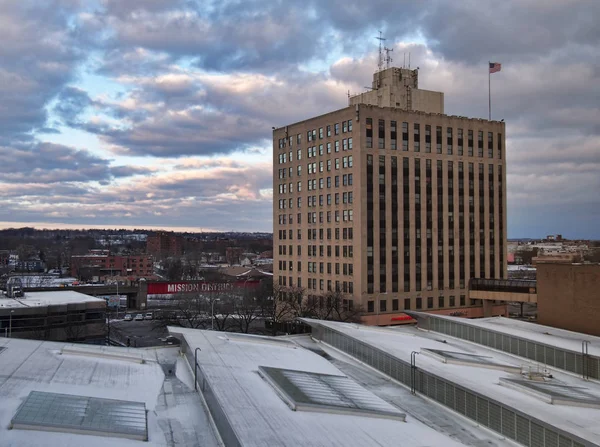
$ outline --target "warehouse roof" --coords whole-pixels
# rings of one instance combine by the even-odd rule
[[[390,328],[380,328],[336,322],[302,319],[313,326],[322,326],[361,341],[405,362],[410,362],[412,352],[420,352],[415,362],[418,368],[505,406],[527,415],[532,415],[558,429],[581,438],[595,445],[600,443],[600,407],[600,384],[594,381],[586,381],[574,375],[556,370],[548,371],[544,365],[442,334],[426,331],[410,326]],[[552,394],[570,394],[574,399],[562,401],[557,398],[554,406],[547,401],[552,398]],[[489,328],[485,320],[467,320]],[[531,378],[537,379],[541,386],[531,385]]]
[[[288,340],[276,338],[169,327],[170,332],[183,338],[183,345],[192,364],[197,353],[199,385],[204,391],[209,407],[223,438],[233,437],[243,446],[263,446],[267,445],[288,446],[307,445],[382,446],[397,445],[401,439],[403,446],[446,445],[460,445],[448,437],[412,418],[405,419],[400,410],[365,389],[349,378],[325,358]],[[227,429],[219,425],[219,421],[226,423]]]
[[[71,290],[63,291],[33,292],[25,292],[25,296],[16,298],[0,297],[0,308],[18,308],[35,307],[57,305],[63,305],[79,303],[88,303],[92,302],[103,303],[104,299],[95,297]]]
[[[17,446],[105,447],[109,443],[113,446],[132,446],[139,445],[162,446],[168,445],[211,446],[219,445],[199,396],[193,392],[193,383],[188,366],[178,355],[177,348],[138,349],[61,343],[18,339],[0,338],[0,437],[2,445]],[[108,441],[105,436],[117,436]],[[141,442],[146,436],[148,443]]]
[[[600,337],[566,330],[514,319],[502,317],[489,317],[491,318],[469,319],[462,318],[458,320],[462,324],[466,324],[510,335],[556,347],[569,350],[576,352],[581,352],[582,348],[582,341],[588,341],[589,355],[600,356]],[[442,315],[435,315],[435,317],[445,319],[451,321],[457,321],[456,318]],[[422,313],[417,313],[420,315],[427,315]]]

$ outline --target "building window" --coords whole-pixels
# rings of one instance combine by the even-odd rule
[[[441,308],[445,307],[444,304],[444,296],[439,296],[438,299],[438,307]]]
[[[380,307],[380,312],[386,312],[387,310],[387,300],[385,299],[383,299],[379,301]]]
[[[414,123],[413,127],[414,129],[413,136],[414,148],[414,152],[420,152],[420,124],[418,123]]]
[[[378,122],[378,145],[379,149],[384,149],[385,147],[385,122],[383,119],[379,119]]]
[[[404,151],[408,151],[408,123],[403,121],[402,126],[402,150]]]
[[[497,135],[497,157],[498,159],[502,159],[502,135],[503,134],[499,133]]]
[[[397,299],[393,299],[392,302],[392,311],[398,311],[399,309],[399,300]]]
[[[472,156],[474,155],[473,151],[474,143],[473,130],[468,130],[468,156]]]
[[[366,118],[366,148],[372,148],[373,131],[372,118]]]
[[[396,151],[397,147],[397,122],[395,121],[391,121],[390,126],[390,131],[391,149]]]
[[[422,309],[422,299],[421,297],[417,297],[416,300],[416,309]]]
[[[367,303],[367,310],[369,313],[373,313],[374,311],[374,302],[373,300],[369,300]]]
[[[433,297],[428,297],[427,300],[427,308],[429,309],[433,308]]]

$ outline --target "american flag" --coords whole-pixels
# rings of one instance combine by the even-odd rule
[[[490,62],[489,65],[489,73],[495,73],[501,71],[501,64],[499,63],[493,62],[495,63]]]

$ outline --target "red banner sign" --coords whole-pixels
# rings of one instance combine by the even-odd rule
[[[182,293],[211,293],[233,291],[237,289],[257,288],[261,282],[257,280],[250,280],[246,281],[224,282],[148,282],[147,295],[166,295]]]

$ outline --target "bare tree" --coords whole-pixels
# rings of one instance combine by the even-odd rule
[[[263,330],[256,328],[256,321],[263,318],[263,308],[260,301],[263,297],[256,291],[242,288],[237,291],[238,299],[235,306],[235,310],[233,318],[233,326],[242,333],[259,332]]]
[[[330,320],[346,322],[360,322],[363,311],[362,306],[353,306],[353,300],[348,299],[341,291],[337,290],[338,291],[330,291],[324,296],[325,312],[326,319]]]
[[[293,290],[276,285],[270,291],[261,289],[260,300],[261,309],[263,317],[271,323],[271,335],[277,335],[278,329],[285,323],[291,322],[296,318],[297,312],[298,300],[302,299],[304,294],[304,290],[299,288]]]
[[[231,329],[234,324],[236,303],[236,299],[235,295],[226,293],[211,294],[211,328],[218,331],[226,331]]]
[[[197,329],[206,329],[210,323],[210,305],[204,296],[196,294],[178,294],[173,297],[172,303],[169,309],[162,312],[159,318],[155,320],[155,327],[159,328],[163,328],[167,326],[176,326]]]
[[[171,306],[162,312],[155,321],[154,327],[157,329],[169,326],[174,326],[198,329],[203,329],[214,328],[214,330],[224,331],[229,329],[232,325],[233,316],[235,313],[235,303],[232,295],[224,293],[214,293],[209,295],[195,294],[182,294],[176,294],[171,302]]]

